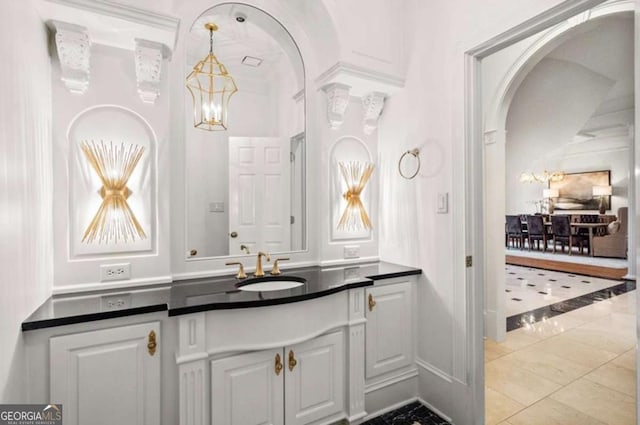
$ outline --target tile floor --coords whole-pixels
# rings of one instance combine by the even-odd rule
[[[622,281],[619,281],[546,270],[512,265],[505,265],[506,277],[506,316],[509,317],[536,309],[547,305],[556,303],[617,285]]]
[[[414,402],[372,419],[365,422],[361,425],[449,425],[451,424],[442,418],[425,406],[418,402]]]
[[[485,342],[486,425],[632,425],[636,424],[636,291],[634,290],[507,333],[507,340],[500,344],[490,341]]]

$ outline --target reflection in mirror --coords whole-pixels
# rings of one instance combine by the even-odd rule
[[[192,97],[185,88],[186,204],[187,247],[189,258],[199,258],[254,254],[261,250],[276,253],[306,250],[305,165],[305,122],[304,65],[296,44],[284,27],[271,16],[259,9],[243,4],[225,3],[205,11],[193,24],[186,42],[187,50],[186,76],[197,62],[209,52],[209,34],[205,28],[207,22],[215,23],[219,28],[213,35],[213,52],[233,77],[238,89],[229,103],[227,131],[205,132],[193,127]]]

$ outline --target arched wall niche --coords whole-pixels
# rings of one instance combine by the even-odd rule
[[[116,105],[98,105],[83,110],[72,119],[67,129],[67,138],[69,145],[69,180],[70,184],[69,209],[69,255],[72,260],[90,256],[147,254],[156,250],[155,246],[156,234],[156,163],[157,139],[152,127],[142,116],[128,108]],[[126,185],[130,192],[126,202],[145,234],[144,238],[137,236],[132,240],[109,241],[97,239],[90,243],[83,241],[84,233],[103,202],[100,192],[103,185],[98,175],[81,149],[82,142],[97,145],[102,143],[114,153],[122,146],[126,151],[134,144],[144,150]],[[107,161],[115,159],[111,157]]]
[[[340,51],[334,23],[323,1],[308,2],[255,0],[235,2],[203,0],[180,2],[174,5],[174,12],[185,24],[181,25],[177,44],[171,64],[171,140],[170,152],[171,160],[171,270],[175,279],[181,279],[230,273],[225,264],[230,258],[214,257],[193,260],[189,258],[186,227],[187,214],[185,207],[187,200],[185,193],[187,160],[185,147],[187,127],[184,117],[191,105],[185,102],[185,78],[191,70],[187,65],[186,41],[193,22],[205,11],[217,6],[232,3],[244,4],[261,10],[279,22],[293,38],[304,63],[305,90],[298,95],[304,97],[306,121],[304,134],[306,149],[306,193],[314,195],[307,197],[306,220],[309,228],[325,221],[319,212],[320,202],[326,202],[328,187],[320,183],[325,172],[321,159],[328,154],[328,147],[324,141],[323,127],[326,111],[324,92],[319,92],[315,78],[331,64],[336,63]],[[326,241],[320,241],[322,231],[307,232],[306,250],[292,253],[290,264],[304,264],[317,263],[320,258],[321,247]]]
[[[364,141],[354,136],[343,136],[336,140],[330,149],[329,162],[329,171],[330,191],[329,202],[331,213],[331,218],[330,222],[331,230],[330,242],[336,242],[354,240],[369,240],[372,236],[372,230],[366,229],[355,230],[341,229],[337,228],[341,216],[347,204],[342,195],[348,190],[340,170],[339,163],[355,161],[362,163],[373,163],[372,155],[368,147]],[[373,220],[374,207],[372,204],[372,191],[375,190],[375,184],[376,178],[374,169],[374,174],[367,184],[362,194],[361,199],[370,218]],[[373,222],[374,227],[378,224]]]

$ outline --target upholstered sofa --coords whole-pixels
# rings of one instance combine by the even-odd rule
[[[608,234],[594,237],[592,251],[594,256],[601,257],[606,257],[627,258],[627,247],[628,207],[622,207],[618,209],[617,217],[617,221],[611,223],[608,227]]]

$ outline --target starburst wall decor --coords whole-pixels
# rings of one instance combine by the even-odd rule
[[[360,197],[374,170],[374,164],[367,162],[352,161],[350,162],[339,162],[339,167],[344,180],[347,186],[347,191],[343,194],[343,198],[347,201],[346,207],[339,221],[337,228],[351,230],[372,229],[372,225],[364,205]]]
[[[132,192],[126,185],[143,155],[145,148],[136,144],[132,144],[127,146],[123,143],[114,146],[113,141],[106,144],[102,141],[98,143],[83,141],[80,145],[82,151],[102,183],[102,186],[98,192],[102,199],[101,205],[83,235],[82,242],[90,243],[99,242],[112,243],[135,241],[137,236],[141,239],[146,239],[146,235],[142,227],[136,218],[127,201]]]

